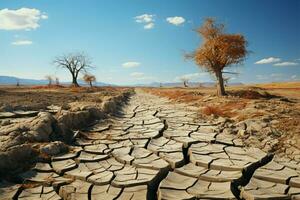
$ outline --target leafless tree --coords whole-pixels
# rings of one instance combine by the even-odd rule
[[[83,80],[91,86],[89,87],[93,87],[92,83],[96,81],[96,77],[93,75],[89,74],[85,74],[83,77]]]
[[[186,87],[188,87],[188,83],[189,79],[185,77],[183,77],[180,79],[183,83],[183,86]]]
[[[48,86],[51,86],[53,81],[53,80],[52,76],[48,75],[45,76],[46,80],[48,80]]]
[[[55,77],[55,83],[56,85],[60,85],[59,78],[57,77]]]
[[[79,87],[79,85],[77,81],[79,73],[83,72],[86,73],[89,69],[93,68],[91,64],[92,64],[91,60],[86,54],[82,53],[69,53],[71,54],[59,56],[54,59],[54,64],[56,64],[56,66],[61,68],[66,69],[71,73],[72,77],[72,85],[76,87]]]

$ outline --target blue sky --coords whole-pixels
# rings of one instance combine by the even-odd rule
[[[218,21],[226,24],[228,33],[243,33],[249,42],[248,49],[252,51],[243,65],[233,67],[227,70],[239,72],[239,76],[232,76],[232,81],[248,83],[261,82],[300,80],[300,1],[296,0],[198,0],[124,0],[120,1],[112,0],[94,0],[84,1],[62,0],[58,1],[42,0],[0,0],[0,75],[8,75],[28,78],[43,79],[46,74],[57,76],[64,81],[70,80],[70,75],[52,64],[52,60],[60,54],[79,51],[84,51],[91,57],[96,69],[90,72],[95,74],[98,81],[119,84],[127,84],[156,82],[174,82],[184,75],[194,81],[208,81],[212,80],[210,75],[202,71],[192,62],[183,60],[183,51],[190,52],[202,43],[201,39],[193,30],[201,25],[205,17],[216,17]]]

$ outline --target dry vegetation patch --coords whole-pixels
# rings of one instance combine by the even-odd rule
[[[44,86],[35,86],[31,87],[3,87],[0,91],[0,111],[28,110],[37,110],[46,109],[46,107],[52,105],[61,106],[65,107],[68,103],[75,102],[86,102],[101,103],[103,99],[102,98],[116,96],[126,89],[124,88],[102,87],[87,88],[83,87],[75,88],[51,86],[52,87]]]
[[[247,86],[241,86],[229,87],[227,90],[229,95],[225,97],[217,97],[215,94],[215,88],[144,88],[147,92],[167,98],[175,102],[179,102],[198,107],[199,116],[209,120],[218,120],[220,117],[229,119],[234,124],[245,124],[246,129],[239,133],[237,129],[230,131],[234,134],[240,135],[248,145],[257,146],[264,149],[275,151],[286,154],[299,158],[300,146],[300,83],[274,83],[270,84],[266,84]]]

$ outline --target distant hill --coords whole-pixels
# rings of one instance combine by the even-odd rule
[[[46,80],[28,79],[21,78],[10,76],[0,76],[0,85],[16,85],[18,81],[20,85],[43,85],[48,84],[48,81]],[[114,86],[111,84],[109,84],[101,82],[97,82],[93,84],[96,86]],[[79,84],[84,85],[86,84],[83,81],[79,80]],[[61,84],[69,84],[72,82],[61,82]]]
[[[167,83],[151,82],[153,83],[145,84],[137,84],[133,86],[144,87],[160,87],[161,84],[164,87],[183,87],[183,83],[181,82],[171,82]],[[211,87],[215,86],[215,82],[203,82],[202,81],[201,86],[207,87]],[[189,82],[188,85],[190,87],[199,87],[200,85],[200,83],[198,82]],[[233,83],[229,83],[229,85],[233,86],[234,85],[243,85],[242,83],[234,82]]]
[[[45,80],[26,79],[10,76],[0,76],[0,85],[16,85],[18,81],[20,85],[34,85],[47,84],[47,81]]]

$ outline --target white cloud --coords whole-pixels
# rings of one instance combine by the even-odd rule
[[[296,80],[297,79],[297,75],[292,75],[291,78],[292,80]]]
[[[299,63],[293,62],[282,62],[274,64],[274,66],[294,66],[299,65]]]
[[[151,23],[144,25],[144,29],[150,29],[154,28],[154,23]]]
[[[140,63],[139,62],[131,61],[130,62],[126,62],[121,65],[125,68],[132,68],[140,66]]]
[[[183,79],[186,79],[192,81],[199,81],[200,78],[207,75],[207,73],[193,73],[189,74],[185,74],[181,76],[177,76],[175,79],[175,81],[179,81]]]
[[[273,73],[269,76],[274,77],[280,77],[284,74],[277,73]]]
[[[149,23],[154,21],[154,16],[156,15],[148,14],[142,14],[144,15],[140,15],[135,17],[135,21],[138,23]]]
[[[41,14],[41,19],[48,19],[48,16],[44,14],[42,16]]]
[[[279,62],[282,60],[280,58],[272,57],[268,57],[270,58],[265,58],[254,63],[257,64],[267,64],[272,63]]]
[[[19,46],[22,45],[31,45],[33,42],[29,40],[18,40],[13,42],[10,44]]]
[[[156,15],[148,14],[142,14],[144,15],[137,16],[134,18],[137,23],[143,23],[144,25],[144,29],[150,29],[154,28],[154,16]]]
[[[4,9],[0,10],[0,30],[30,30],[38,28],[40,26],[39,23],[40,19],[46,19],[49,17],[45,14],[42,14],[40,10],[36,9],[25,8],[21,8],[17,10],[10,10],[6,8],[7,9]]]
[[[264,80],[268,79],[268,77],[264,75],[256,75],[256,78],[260,80]]]
[[[166,18],[166,21],[170,23],[171,24],[176,25],[174,26],[178,26],[184,23],[185,21],[186,20],[182,17],[180,16],[176,16],[174,17],[170,17]]]
[[[154,77],[150,76],[146,76],[144,73],[140,72],[134,72],[130,74],[130,76],[137,80],[154,80]]]

